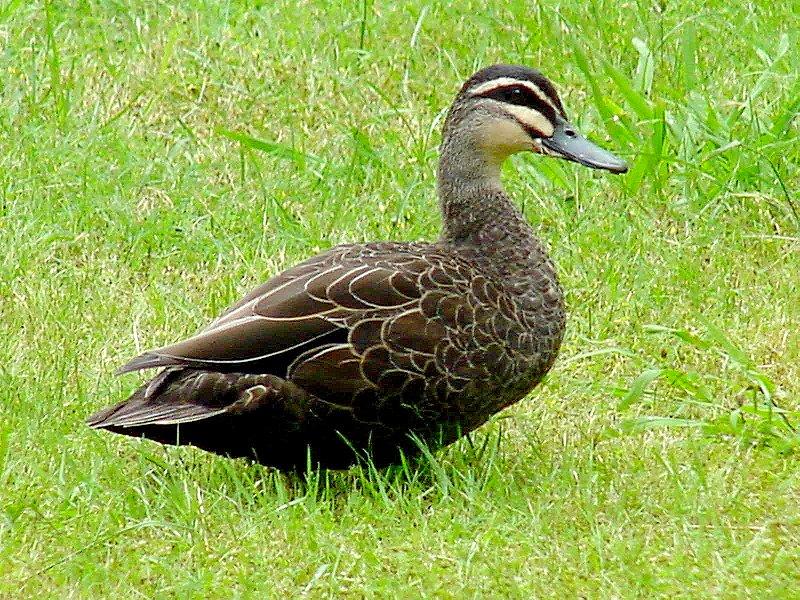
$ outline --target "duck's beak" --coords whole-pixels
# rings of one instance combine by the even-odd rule
[[[614,173],[625,173],[628,169],[627,163],[609,152],[591,142],[580,134],[570,123],[563,119],[559,118],[552,136],[547,138],[541,138],[540,143],[547,153],[596,169],[604,169]]]

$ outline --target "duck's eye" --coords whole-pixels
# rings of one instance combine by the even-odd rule
[[[522,90],[518,87],[510,87],[505,92],[505,99],[509,102],[515,104],[521,104],[524,100],[524,95]]]

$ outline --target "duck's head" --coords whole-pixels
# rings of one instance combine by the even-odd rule
[[[565,159],[596,169],[603,169],[616,173],[624,173],[629,168],[625,162],[582,136],[569,121],[553,84],[537,70],[522,66],[508,65],[493,65],[477,72],[464,83],[447,117],[444,130],[445,141],[459,133],[480,149],[489,160],[499,163],[511,154],[528,151]]]

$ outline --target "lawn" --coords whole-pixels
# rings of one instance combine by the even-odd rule
[[[136,0],[25,2],[0,3],[0,533],[0,597],[112,598],[277,598],[792,597],[800,587],[800,152],[797,118],[800,102],[798,2],[638,2],[584,1],[424,3],[286,1],[167,3]],[[632,170],[620,178],[536,156],[517,156],[504,167],[505,184],[550,248],[567,292],[569,324],[560,359],[542,386],[472,436],[405,469],[345,471],[291,477],[248,463],[93,431],[82,424],[89,412],[126,397],[142,377],[112,373],[135,353],[191,334],[257,283],[311,254],[343,241],[434,239],[439,227],[433,175],[443,114],[465,77],[494,61],[535,65],[557,83],[570,115],[584,133],[630,161]]]

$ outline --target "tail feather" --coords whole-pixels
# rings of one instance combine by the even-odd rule
[[[232,373],[221,373],[190,369],[168,368],[140,387],[128,400],[96,412],[87,419],[87,425],[97,429],[140,428],[152,426],[173,425],[198,421],[227,413],[239,413],[254,409],[261,403],[281,393],[289,383],[270,375],[251,375]]]
[[[167,369],[142,386],[127,400],[115,406],[100,411],[86,419],[89,427],[102,429],[119,428],[136,428],[158,425],[174,425],[201,420],[224,413],[236,399],[236,394],[232,386],[231,377],[222,374],[180,369]]]
[[[109,409],[102,410],[87,418],[87,423],[91,428],[99,429],[117,427],[128,428],[155,425],[174,425],[196,421],[212,417],[226,412],[228,407],[213,409],[205,406],[194,404],[187,404],[167,406],[154,405],[145,401],[126,401]]]

